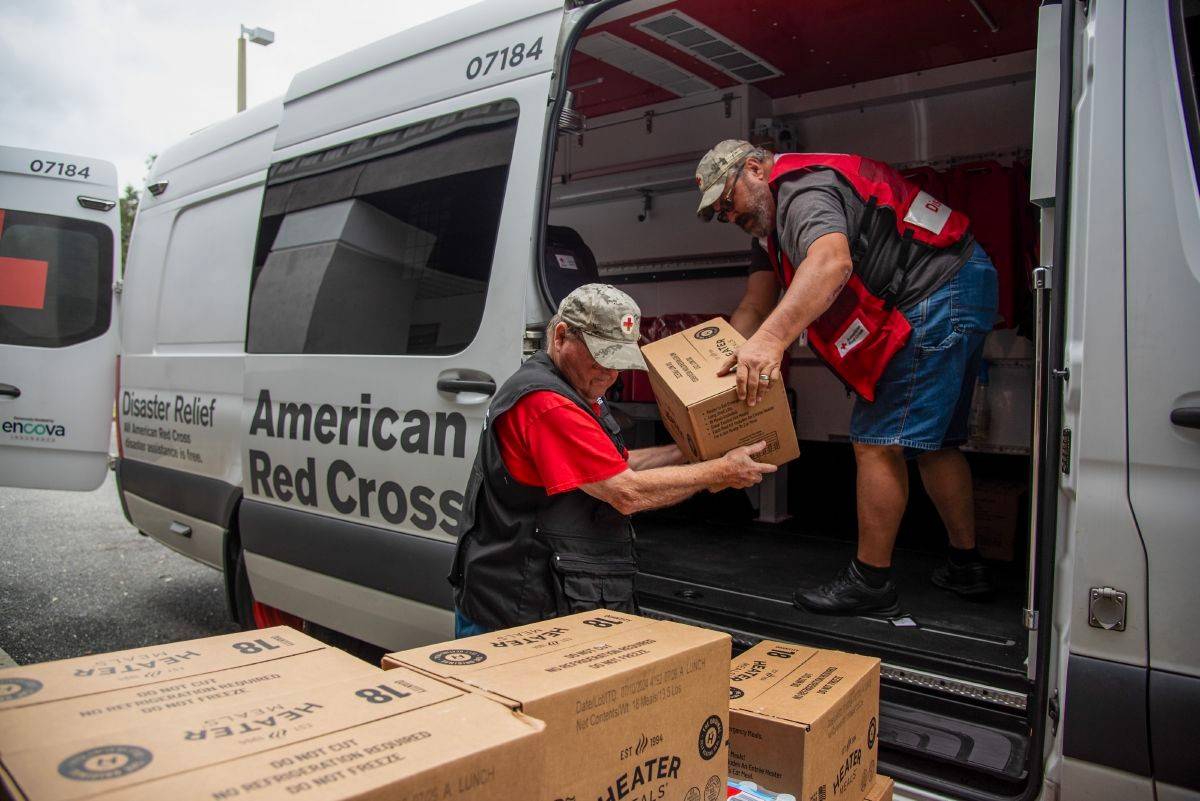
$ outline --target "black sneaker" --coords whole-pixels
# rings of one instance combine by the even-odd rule
[[[823,585],[809,589],[798,589],[793,596],[794,604],[801,609],[820,614],[845,615],[875,614],[888,617],[899,615],[898,593],[890,578],[881,588],[876,589],[868,585],[852,561],[838,576]]]
[[[983,598],[991,595],[994,590],[987,565],[981,561],[975,561],[960,565],[948,560],[945,564],[934,569],[930,577],[932,584],[967,598]]]

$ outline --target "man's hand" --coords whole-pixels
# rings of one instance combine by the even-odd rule
[[[734,448],[718,460],[722,466],[723,477],[721,482],[708,488],[711,493],[727,488],[743,489],[760,483],[764,474],[772,473],[778,470],[777,466],[767,463],[755,461],[752,457],[766,449],[767,445],[766,441],[760,441],[752,445]]]
[[[788,343],[781,341],[761,329],[725,361],[718,372],[719,377],[732,372],[736,374],[738,399],[747,401],[748,406],[753,407],[765,394],[771,384],[781,381],[780,365]]]

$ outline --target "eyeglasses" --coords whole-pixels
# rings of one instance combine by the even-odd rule
[[[733,210],[732,196],[745,164],[745,160],[737,165],[733,174],[733,180],[719,198],[701,213],[705,221],[709,221],[715,216],[720,222],[728,222],[727,217]]]

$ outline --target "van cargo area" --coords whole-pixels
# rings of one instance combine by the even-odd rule
[[[1026,774],[1029,637],[1021,619],[1029,577],[1028,521],[1033,364],[1030,275],[1043,245],[1039,211],[1030,191],[1038,17],[1037,4],[839,4],[819,13],[803,4],[763,1],[736,15],[707,0],[633,1],[601,13],[575,42],[565,80],[571,95],[557,137],[541,284],[552,302],[588,279],[616,284],[640,302],[644,341],[654,341],[717,315],[728,318],[743,294],[751,241],[739,227],[697,220],[696,163],[720,139],[746,139],[775,151],[855,153],[889,163],[938,199],[969,214],[973,233],[998,268],[1001,317],[987,342],[965,449],[973,472],[979,547],[990,563],[997,590],[984,601],[967,601],[930,584],[929,574],[946,559],[946,532],[911,462],[908,503],[892,565],[903,612],[899,618],[827,617],[800,611],[791,602],[793,590],[830,580],[856,551],[855,466],[848,435],[852,400],[837,379],[801,344],[793,345],[784,373],[802,455],[753,490],[701,495],[679,507],[638,516],[639,598],[646,613],[727,629],[742,648],[767,637],[870,654],[883,659],[883,768],[889,774],[908,767],[968,781],[987,793],[1016,794]],[[645,376],[626,371],[610,396],[631,448],[670,442]]]

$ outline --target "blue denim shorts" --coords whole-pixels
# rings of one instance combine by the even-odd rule
[[[876,400],[872,404],[857,398],[851,415],[850,438],[855,443],[904,446],[906,458],[967,442],[967,418],[986,336],[997,318],[997,274],[986,252],[977,244],[972,254],[950,281],[910,308],[901,310],[913,328],[909,341],[892,359],[876,385]]]
[[[489,630],[465,617],[457,607],[455,609],[455,639],[487,633]]]

